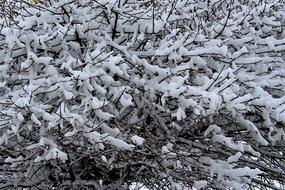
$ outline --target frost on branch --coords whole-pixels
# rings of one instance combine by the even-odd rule
[[[8,189],[22,188],[41,189],[51,188],[66,189],[83,187],[93,189],[127,189],[133,184],[140,184],[150,189],[233,189],[262,188],[281,189],[284,184],[285,92],[284,88],[285,60],[285,4],[276,0],[261,1],[223,0],[210,1],[168,0],[145,1],[139,0],[85,1],[73,0],[54,0],[40,1],[36,4],[18,0],[1,2],[0,31],[0,145],[1,149],[0,187]]]

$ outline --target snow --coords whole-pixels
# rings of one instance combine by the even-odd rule
[[[109,120],[113,117],[115,117],[115,116],[107,112],[104,112],[100,110],[96,110],[95,113],[97,117],[104,121],[105,120]]]
[[[65,137],[70,137],[76,134],[78,131],[75,127],[73,130],[64,134]]]
[[[124,92],[121,97],[120,99],[120,103],[121,103],[123,107],[128,107],[133,105],[132,98],[132,96],[128,94],[125,92]]]
[[[67,154],[63,152],[56,147],[52,147],[54,148],[50,149],[46,156],[46,160],[55,159],[59,159],[64,162],[68,159],[67,156]]]
[[[4,160],[5,163],[11,163],[10,167],[14,168],[21,164],[21,163],[24,159],[24,157],[22,156],[18,156],[20,157],[14,158],[9,157]]]
[[[193,186],[195,189],[199,189],[198,190],[203,188],[206,187],[207,183],[207,181],[203,180],[199,180],[201,181],[195,181]]]
[[[217,134],[221,132],[221,128],[216,125],[210,125],[204,133],[205,137],[206,136],[211,133],[216,133]]]
[[[143,145],[144,141],[145,143],[145,139],[136,135],[135,135],[131,137],[132,142],[136,145],[140,146]]]
[[[241,152],[237,152],[237,153],[229,157],[227,161],[230,163],[237,162],[240,158],[242,155],[242,153]]]

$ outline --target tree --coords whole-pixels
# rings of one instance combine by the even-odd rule
[[[0,57],[0,151],[0,189],[129,189],[132,184],[140,184],[150,189],[277,189],[284,188],[285,175],[284,150],[285,99],[284,88],[285,81],[284,44],[285,5],[283,1],[277,0],[260,1],[232,0],[199,1],[193,0],[99,0],[47,0],[34,3],[14,0],[1,3]]]

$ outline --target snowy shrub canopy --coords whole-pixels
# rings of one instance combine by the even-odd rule
[[[128,190],[131,184],[141,184],[149,189],[171,189],[175,190],[190,189],[258,189],[262,188],[281,189],[285,180],[284,144],[285,132],[285,3],[280,0],[255,1],[247,0],[213,0],[209,1],[191,0],[44,0],[30,2],[17,0],[1,1],[0,33],[0,189],[100,189]]]

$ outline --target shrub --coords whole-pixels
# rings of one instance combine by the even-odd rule
[[[236,0],[197,1],[181,0],[136,0],[93,0],[47,0],[34,3],[19,1],[9,1],[1,3],[0,58],[0,144],[1,148],[0,183],[1,189],[129,189],[132,184],[141,184],[150,189],[209,189],[280,188],[285,179],[284,170],[284,132],[285,114],[284,77],[285,73],[284,54],[285,46],[284,41],[285,7],[284,2],[278,0],[258,1]]]

